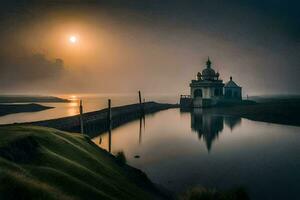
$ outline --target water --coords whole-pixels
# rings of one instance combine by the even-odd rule
[[[0,117],[0,124],[5,124],[25,122],[30,122],[35,121],[52,119],[75,115],[79,114],[79,99],[83,99],[84,112],[89,112],[99,110],[107,107],[107,100],[110,98],[112,101],[112,106],[118,106],[136,103],[139,102],[138,94],[96,94],[92,95],[60,95],[61,98],[71,99],[72,101],[68,103],[38,103],[45,106],[53,107],[55,108],[37,112],[33,112],[12,114]],[[176,95],[145,95],[146,101],[157,101],[163,103],[177,103],[180,97]]]
[[[145,120],[141,119],[127,124],[111,131],[111,152],[124,151],[128,164],[144,171],[152,181],[178,194],[190,187],[198,185],[222,189],[226,189],[236,186],[244,186],[252,199],[299,199],[298,194],[300,187],[300,127],[296,127],[259,122],[228,116],[216,116],[200,109],[189,112],[182,112],[178,109],[171,109],[147,116]],[[103,148],[108,149],[108,132],[101,136],[101,145],[100,136],[93,139],[94,142]],[[141,157],[135,159],[137,155]]]
[[[190,187],[198,185],[223,189],[244,185],[253,199],[298,199],[298,192],[300,188],[300,127],[271,124],[227,116],[217,116],[198,109],[191,112],[182,112],[178,109],[171,109],[147,116],[143,119],[131,122],[113,130],[111,134],[111,153],[123,151],[129,164],[144,171],[152,181],[161,185],[171,191],[179,193]],[[106,107],[108,98],[112,98],[112,105],[117,106],[139,102],[137,94],[131,95],[104,95],[80,96],[70,103],[42,103],[42,105],[51,106],[56,108],[39,112],[12,114],[0,118],[0,124],[41,120],[69,116],[78,114],[78,98],[83,99],[85,112],[98,110]],[[178,96],[151,96],[147,95],[145,100],[154,100],[166,103],[178,103]],[[108,150],[108,133],[101,134],[101,142],[100,146]],[[100,136],[92,140],[98,145],[100,141]],[[63,96],[68,99],[73,97]],[[139,158],[135,158],[138,154]]]

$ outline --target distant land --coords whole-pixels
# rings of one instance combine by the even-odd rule
[[[292,101],[296,101],[300,100],[300,95],[295,94],[293,95],[267,95],[253,96],[249,96],[249,100],[251,100],[255,101],[259,103],[272,102],[283,102]]]
[[[236,116],[245,118],[256,121],[260,121],[264,122],[282,124],[287,125],[300,126],[300,115],[299,117],[300,109],[300,95],[289,95],[291,96],[283,95],[276,96],[264,96],[250,97],[249,99],[256,101],[257,103],[248,104],[244,105],[228,106],[215,108],[211,108],[210,111],[216,114]]]
[[[39,96],[21,95],[0,95],[0,103],[32,103],[36,102],[45,103],[62,102],[62,103],[67,102],[69,102],[69,100],[56,97],[50,96]]]
[[[30,112],[35,112],[44,110],[53,108],[54,107],[50,107],[37,104],[31,103],[29,104],[0,104],[0,116],[8,115],[9,114],[19,113]]]

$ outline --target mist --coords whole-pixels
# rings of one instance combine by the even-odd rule
[[[300,76],[299,15],[296,11],[297,2],[263,1],[230,1],[226,3],[219,1],[191,1],[187,3],[180,1],[64,1],[56,2],[20,1],[3,3],[1,19],[1,40],[2,48],[0,52],[1,61],[0,66],[1,74],[0,89],[1,93],[124,93],[140,91],[147,93],[172,94],[189,94],[189,83],[204,66],[208,56],[212,61],[213,68],[220,73],[222,80],[227,81],[230,76],[243,88],[244,95],[279,94],[299,94]],[[73,34],[77,35],[79,39],[77,44],[69,44],[68,37]]]

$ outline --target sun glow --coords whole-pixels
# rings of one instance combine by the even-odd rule
[[[78,38],[75,36],[73,35],[69,37],[69,42],[73,44],[77,43],[78,42]]]
[[[78,100],[78,97],[75,95],[71,95],[69,99],[72,101],[74,101]]]

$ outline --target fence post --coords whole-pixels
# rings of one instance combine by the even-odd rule
[[[81,134],[84,134],[84,130],[83,117],[83,109],[82,100],[80,100],[80,104],[79,108],[80,112],[80,126]]]
[[[111,120],[111,99],[108,99],[108,113],[107,117],[108,123],[110,126]]]
[[[112,129],[111,125],[112,126],[111,122],[112,118],[111,111],[111,99],[108,99],[108,110],[107,115],[108,113],[107,117],[108,131],[109,136],[108,140],[109,138],[108,143],[109,141],[108,148],[109,152],[111,152],[111,127]]]
[[[144,114],[144,106],[142,100],[141,93],[140,89],[138,92],[139,96],[139,101],[142,117]]]

